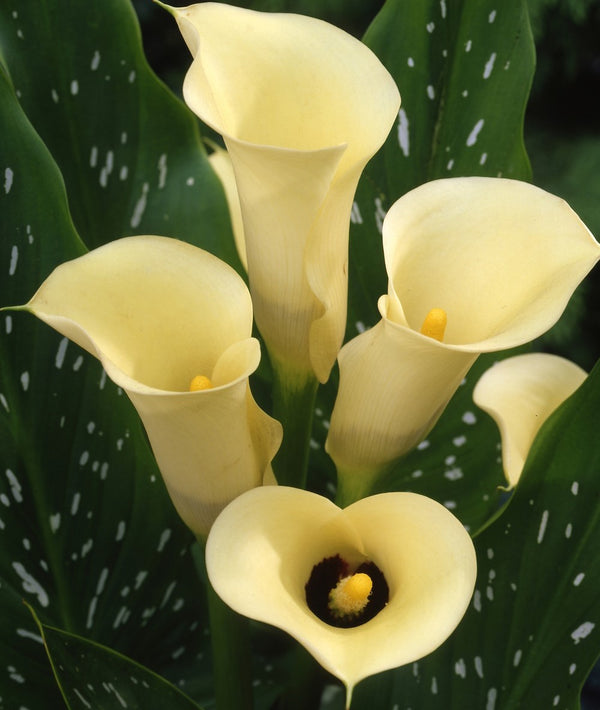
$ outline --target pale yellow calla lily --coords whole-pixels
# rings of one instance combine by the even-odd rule
[[[576,364],[559,356],[542,353],[528,353],[503,360],[497,363],[485,372],[476,384],[473,393],[473,401],[491,416],[497,424],[501,435],[503,468],[510,490],[517,484],[533,441],[542,425],[557,407],[569,397],[585,380],[587,373]]]
[[[233,164],[243,215],[249,278],[256,320],[275,366],[304,380],[308,373],[325,382],[342,343],[346,320],[348,228],[353,196],[364,165],[384,142],[398,112],[400,97],[394,81],[375,55],[357,39],[321,20],[292,14],[264,13],[208,2],[181,8],[170,8],[194,58],[183,85],[185,103],[204,121],[223,136]]]
[[[476,575],[476,559],[472,541],[459,521],[445,508],[429,498],[411,493],[387,493],[363,499],[343,510],[324,497],[293,487],[264,487],[242,495],[225,509],[213,526],[206,546],[206,563],[211,584],[222,599],[238,613],[280,627],[300,642],[322,666],[345,683],[348,707],[354,685],[367,676],[417,660],[437,648],[453,631],[466,610],[473,591]],[[327,600],[330,589],[325,579],[316,575],[315,566],[324,571],[334,565],[333,586],[337,583],[336,570],[346,564],[348,575],[365,568],[374,585],[358,592],[368,595],[367,604],[378,604],[374,612],[365,607],[368,621],[346,628],[332,625],[318,616],[320,598]]]
[[[126,391],[141,417],[173,503],[185,523],[199,536],[205,536],[217,515],[232,498],[272,477],[270,462],[281,442],[281,427],[254,403],[247,380],[260,361],[260,346],[252,336],[252,304],[245,284],[232,268],[209,253],[183,242],[153,235],[119,239],[56,268],[24,308],[97,357],[112,380]],[[189,391],[190,382],[197,374],[209,379],[209,389]]]
[[[429,432],[479,353],[515,347],[540,335],[557,321],[574,290],[600,257],[600,246],[566,202],[529,184],[512,180],[474,177],[434,181],[409,192],[394,204],[384,219],[383,240],[390,291],[378,301],[382,320],[372,329],[351,340],[339,353],[340,383],[326,447],[336,464],[345,501],[365,492],[379,472],[419,442]],[[438,308],[447,315],[447,326],[437,322]],[[433,337],[420,333],[423,324]]]
[[[216,145],[213,151],[208,158],[210,164],[220,180],[224,190],[229,211],[236,248],[241,261],[246,271],[248,267],[243,223],[238,191],[232,164],[228,152]]]

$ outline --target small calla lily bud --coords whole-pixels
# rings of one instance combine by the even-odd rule
[[[580,386],[587,376],[586,372],[576,364],[559,356],[542,353],[528,353],[503,360],[495,364],[482,375],[473,391],[473,401],[494,419],[500,431],[502,444],[502,462],[509,489],[513,488],[518,482],[530,449],[537,433],[550,414]]]
[[[273,478],[270,463],[281,441],[281,426],[258,408],[249,390],[248,377],[259,366],[260,346],[252,336],[252,303],[244,282],[231,267],[205,251],[177,240],[153,236],[136,236],[115,241],[56,268],[24,308],[99,358],[109,377],[126,392],[140,414],[163,478],[178,513],[197,536],[206,536],[212,522],[227,503],[242,492]]]

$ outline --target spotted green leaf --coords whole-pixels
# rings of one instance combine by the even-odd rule
[[[199,706],[172,685],[159,676],[128,658],[90,640],[42,624],[36,619],[42,640],[68,710],[80,710],[86,708],[97,710],[121,710],[125,708],[143,708],[147,710],[161,710],[167,706],[170,710],[201,710]]]
[[[467,707],[509,710],[526,707],[578,710],[580,689],[600,650],[600,559],[597,552],[600,541],[599,483],[600,453],[595,445],[599,423],[600,401],[600,366],[598,364],[581,388],[555,412],[538,434],[515,492],[504,513],[477,537],[478,577],[473,601],[463,621],[449,641],[430,657],[387,675],[384,682],[367,682],[356,691],[356,710],[369,707],[416,707],[461,709]],[[373,692],[382,704],[373,705]]]

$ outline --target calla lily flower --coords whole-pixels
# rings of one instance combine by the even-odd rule
[[[382,145],[398,113],[400,98],[395,82],[374,54],[364,44],[336,27],[317,19],[293,14],[263,13],[218,3],[206,2],[183,8],[169,8],[194,58],[183,85],[185,103],[207,124],[222,135],[233,164],[243,215],[249,278],[256,320],[275,366],[301,380],[314,376],[325,382],[344,338],[346,317],[348,232],[352,202],[358,179],[367,161]]]
[[[154,235],[119,239],[58,267],[47,279],[24,308],[97,357],[110,378],[126,392],[141,417],[170,496],[180,516],[196,535],[204,537],[220,511],[237,495],[272,478],[270,463],[281,441],[281,427],[255,405],[247,379],[259,364],[260,348],[257,340],[251,337],[252,305],[247,287],[233,269],[209,253],[183,242]]]
[[[354,685],[367,676],[417,660],[437,648],[453,632],[469,604],[476,577],[476,559],[472,541],[462,525],[446,508],[429,498],[414,493],[387,493],[365,498],[342,510],[328,499],[300,489],[285,487],[265,487],[241,495],[224,510],[213,526],[206,547],[206,566],[211,583],[219,596],[238,613],[283,629],[301,643],[323,667],[341,680],[346,687],[348,707]]]
[[[495,364],[482,375],[473,391],[473,401],[494,419],[500,431],[502,444],[502,462],[509,489],[513,488],[518,482],[529,451],[537,433],[547,419],[585,380],[587,373],[576,364],[559,356],[542,353],[529,353],[505,359]]]
[[[396,202],[383,220],[383,241],[389,284],[388,294],[381,297],[378,304],[382,319],[375,327],[350,341],[339,353],[340,385],[328,435],[327,450],[336,463],[343,500],[354,499],[368,490],[379,473],[423,439],[435,423],[479,353],[512,348],[539,336],[558,320],[575,288],[600,258],[600,247],[583,223],[564,201],[530,184],[506,179],[472,177],[438,180],[416,188]]]

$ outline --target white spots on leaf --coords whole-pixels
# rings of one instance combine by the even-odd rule
[[[479,164],[483,166],[486,163],[488,155],[485,151],[480,157]]]
[[[134,211],[130,221],[130,227],[137,228],[140,224],[141,220],[146,207],[147,201],[147,196],[149,188],[149,183],[144,183],[142,187],[142,192],[134,208]]]
[[[6,507],[10,507],[11,503],[10,504],[10,500],[8,497],[5,493],[1,493],[3,494],[0,494],[0,502]]]
[[[379,233],[383,232],[382,231],[383,221],[385,217],[386,213],[383,207],[381,197],[376,197],[374,201],[375,203],[375,219],[376,223]]]
[[[427,24],[426,27],[427,32],[431,34],[435,29],[435,23],[433,22],[431,22]]]
[[[86,708],[90,709],[93,707],[92,706],[79,691],[77,688],[73,688],[74,695],[75,693],[79,699]]]
[[[579,488],[579,484],[577,481],[573,481],[572,485],[571,486],[571,491],[572,495],[577,496],[578,494]]]
[[[172,581],[168,586],[164,594],[159,608],[164,608],[168,602],[170,597],[174,590],[176,586],[176,581]]]
[[[13,562],[12,566],[15,571],[22,580],[22,586],[25,591],[36,596],[40,605],[46,608],[49,604],[49,596],[41,585],[32,575],[27,572],[22,564],[18,562]]]
[[[425,439],[419,443],[417,447],[418,450],[424,450],[430,447],[430,441],[426,439]]]
[[[429,99],[432,100],[435,98],[435,90],[433,86],[429,84],[426,88],[426,92]]]
[[[549,516],[549,510],[544,510],[542,514],[538,531],[537,539],[537,543],[540,544],[543,540],[545,533]]]
[[[409,122],[407,115],[402,107],[399,111],[398,136],[398,140],[400,148],[404,156],[408,158],[410,151]]]
[[[573,586],[579,586],[585,577],[585,573],[581,572],[582,573],[577,574],[573,581]]]
[[[7,413],[11,412],[10,411],[10,408],[4,394],[0,393],[0,403]]]
[[[20,380],[23,391],[25,392],[27,391],[29,387],[30,379],[29,372],[25,371],[20,375]]]
[[[486,588],[486,596],[489,601],[493,601],[494,599],[494,594],[493,589],[489,584]]]
[[[96,596],[100,596],[104,591],[109,572],[108,568],[104,567],[101,571],[98,580],[96,588]]]
[[[461,94],[463,98],[465,98],[467,97],[469,93],[467,89],[464,89]]]
[[[359,205],[354,201],[351,210],[350,219],[353,224],[362,224],[363,222],[359,207]]]
[[[77,491],[73,496],[70,512],[72,516],[75,516],[78,512],[81,499],[81,494]]]
[[[121,520],[123,521],[119,521],[115,538],[115,541],[120,541],[124,538],[126,530],[126,525],[125,521]]]
[[[473,146],[476,142],[479,134],[484,125],[484,119],[479,119],[476,123],[471,131],[468,136],[465,144],[469,147]]]
[[[92,146],[90,153],[89,165],[93,168],[96,167],[97,163],[98,155],[98,150],[97,146]]]
[[[79,461],[79,465],[81,466],[85,466],[89,460],[90,455],[88,450],[84,451],[83,451],[80,457]]]
[[[24,676],[20,674],[17,670],[15,666],[10,665],[6,667],[9,674],[9,678],[13,681],[20,684],[24,684],[25,680]]]
[[[411,68],[414,68],[415,64],[414,60],[412,57],[408,57],[407,61],[407,65]]]
[[[479,655],[474,658],[474,667],[477,674],[482,680],[484,676],[483,673],[483,666],[482,659]]]
[[[590,635],[595,627],[595,623],[587,621],[583,623],[578,627],[571,633],[571,637],[576,645],[583,639]]]
[[[100,479],[101,481],[105,481],[108,473],[108,463],[106,460],[100,467]]]
[[[446,168],[448,171],[452,170],[452,169],[454,165],[454,159],[450,159],[447,164],[446,167]]]
[[[447,14],[447,9],[445,0],[440,0],[440,10],[442,19],[445,19]]]
[[[5,334],[10,335],[12,331],[12,318],[9,314],[5,316]]]
[[[157,166],[158,171],[159,175],[158,180],[158,189],[162,189],[165,187],[167,174],[167,155],[164,153],[160,155]]]
[[[569,666],[569,674],[572,675],[574,674],[577,668],[577,664],[573,663]]]
[[[56,513],[49,516],[50,530],[51,528],[52,533],[56,533],[60,526],[61,522],[61,516],[60,511]]]
[[[486,710],[495,710],[496,701],[497,697],[497,690],[492,687],[488,691],[487,695]]]
[[[78,355],[73,364],[72,368],[74,372],[75,372],[79,371],[84,361],[84,359],[82,355]]]
[[[484,67],[483,75],[483,79],[488,79],[492,72],[497,55],[494,51],[490,56]]]
[[[9,193],[12,187],[13,182],[14,174],[11,168],[6,167],[4,171],[4,188],[5,194]]]
[[[452,440],[453,445],[458,448],[459,447],[463,446],[466,442],[467,440],[466,436],[462,435],[455,437]]]
[[[93,621],[98,601],[98,597],[94,596],[91,600],[88,609],[88,613],[86,621],[86,628],[90,629],[93,625]]]
[[[472,42],[470,39],[466,42],[465,47],[465,52],[470,52],[472,47]]]
[[[464,423],[468,425],[474,425],[477,421],[475,414],[471,411],[465,411],[465,412],[462,417],[463,424]]]
[[[97,70],[100,64],[100,61],[101,57],[100,53],[97,49],[93,54],[92,59],[90,64],[90,68],[93,72]]]
[[[473,596],[473,604],[474,608],[477,612],[481,612],[482,608],[481,597],[481,593],[480,591],[476,589]]]
[[[43,644],[43,640],[40,635],[30,631],[26,629],[16,628],[16,634],[20,637],[29,639],[34,641],[40,644]]]
[[[411,475],[412,478],[419,478],[423,476],[423,471],[420,469],[413,471]]]
[[[460,658],[455,664],[454,668],[456,675],[464,679],[466,676],[467,670],[465,662],[463,658]]]
[[[131,70],[128,76],[128,82],[133,84],[136,78],[136,74],[135,70]]]
[[[59,96],[56,90],[53,88],[51,91],[51,96],[52,100],[56,105],[59,101]]]
[[[11,469],[6,469],[5,473],[15,502],[19,503],[23,502],[22,488],[19,482],[14,473]]]
[[[449,510],[455,510],[457,507],[457,502],[452,500],[448,500],[443,502],[443,505]]]
[[[492,10],[489,14],[488,19],[488,21],[490,24],[494,22],[496,18],[497,13],[496,10]]]
[[[447,479],[451,481],[456,481],[462,479],[464,474],[460,467],[453,467],[453,468],[446,470],[443,475]]]
[[[119,174],[119,178],[121,181],[125,181],[127,179],[128,175],[128,168],[126,165],[122,165],[120,169]]]
[[[74,96],[78,94],[79,90],[79,86],[78,81],[74,79],[74,80],[71,81],[70,86],[70,94]]]
[[[145,580],[148,574],[148,572],[144,570],[141,570],[136,576],[134,588],[137,590],[139,589]]]
[[[488,548],[486,552],[487,556],[488,559],[491,560],[494,558],[494,551],[492,548]],[[492,575],[493,569],[490,573],[490,577],[493,578],[495,577],[495,572],[492,577]]]
[[[123,131],[121,134],[120,139],[122,145],[124,145],[127,143],[128,137],[128,136],[127,132]]]
[[[437,678],[433,675],[431,682],[430,690],[433,695],[436,695],[438,692]]]
[[[112,625],[114,629],[118,628],[118,627],[127,623],[131,613],[126,606],[122,606],[117,613]],[[126,705],[123,706],[126,707]]]
[[[161,533],[157,549],[158,552],[162,552],[165,546],[170,538],[172,533],[171,529],[167,528]]]
[[[91,538],[87,538],[89,539],[82,545],[81,552],[81,558],[85,558],[85,557],[91,550],[93,546],[93,541]]]
[[[11,252],[9,266],[9,276],[13,276],[16,272],[18,261],[18,247],[14,244],[11,249]]]
[[[523,650],[519,649],[515,652],[513,659],[513,665],[514,667],[518,667],[520,663],[522,656],[522,651]]]

